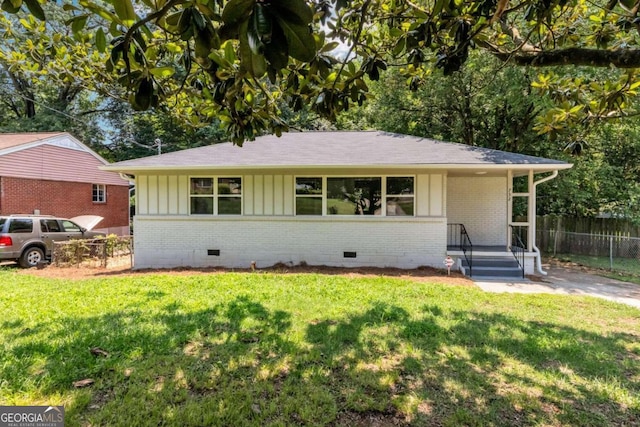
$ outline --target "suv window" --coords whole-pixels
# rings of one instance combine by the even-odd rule
[[[33,219],[24,219],[12,218],[9,225],[8,233],[31,233],[33,230]]]
[[[4,218],[0,217],[0,232],[2,232],[3,227],[7,220],[7,218]]]
[[[73,231],[80,232],[81,228],[76,224],[71,221],[67,220],[61,220],[64,231],[70,232],[68,231]]]
[[[44,232],[60,232],[62,231],[59,224],[57,220],[53,219],[47,219],[45,220],[41,220],[41,231]]]

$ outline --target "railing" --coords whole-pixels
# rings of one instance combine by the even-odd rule
[[[522,240],[520,235],[515,227],[510,225],[511,233],[511,244],[510,249],[519,266],[522,271],[522,277],[525,278],[525,258],[526,246]]]
[[[473,250],[473,246],[464,224],[447,224],[447,248],[461,250],[469,267],[469,276],[472,275],[473,256],[472,258]]]

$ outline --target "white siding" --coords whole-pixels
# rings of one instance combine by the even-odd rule
[[[429,216],[443,216],[444,214],[443,210],[444,184],[444,179],[442,175],[430,175],[429,198]]]
[[[251,261],[256,261],[258,267],[266,267],[280,262],[293,265],[305,262],[311,265],[324,265],[349,267],[366,266],[413,268],[424,266],[441,267],[446,253],[446,220],[442,218],[352,218],[318,217],[314,218],[286,217],[228,217],[136,216],[135,221],[136,244],[135,253],[135,268],[173,267],[184,266],[198,267],[215,266],[249,268]],[[344,251],[356,252],[357,258],[344,258]],[[209,249],[220,250],[220,256],[206,255]]]
[[[507,177],[448,177],[447,182],[447,219],[449,223],[461,223],[465,225],[473,245],[507,245]]]

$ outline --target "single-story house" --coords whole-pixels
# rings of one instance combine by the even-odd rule
[[[95,230],[101,232],[129,235],[129,182],[118,175],[98,168],[108,164],[106,160],[68,133],[61,132],[49,133],[0,133],[0,215],[21,214],[38,214],[69,218],[84,215],[94,215],[104,217]]]
[[[536,186],[572,166],[565,162],[398,134],[375,131],[348,131],[344,132],[291,132],[280,137],[263,136],[240,147],[225,143],[116,163],[101,168],[135,177],[137,196],[134,229],[136,243],[134,268],[180,267],[249,267],[254,261],[259,268],[281,263],[353,267],[362,266],[413,268],[424,266],[444,267],[445,257],[450,256],[468,270],[475,256],[477,265],[482,256],[515,257],[520,259],[526,273],[534,273],[534,260],[539,256],[534,243]],[[518,197],[528,203],[528,221],[516,222],[511,208]],[[519,176],[527,190],[513,193],[513,182]]]

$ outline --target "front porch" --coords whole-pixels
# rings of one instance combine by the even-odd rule
[[[447,255],[454,259],[457,266],[463,274],[478,279],[522,280],[536,271],[536,266],[540,267],[539,252],[535,244],[536,186],[555,177],[558,172],[553,172],[539,180],[534,180],[535,170],[508,170],[503,173],[484,176],[458,174],[448,177],[447,184]]]

